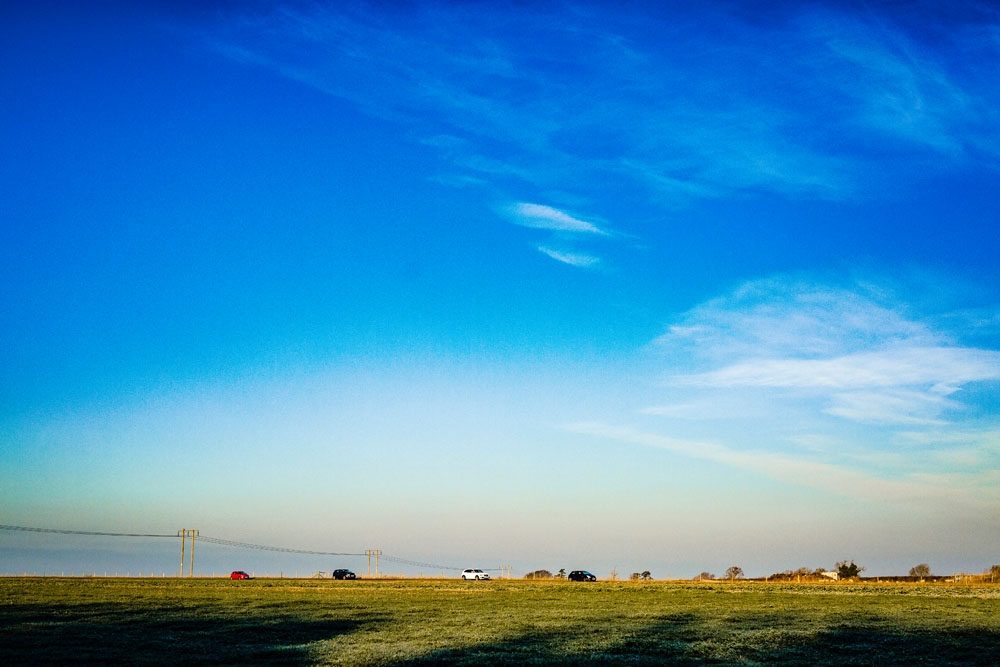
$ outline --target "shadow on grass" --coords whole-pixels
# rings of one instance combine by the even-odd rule
[[[753,665],[955,665],[994,666],[1000,664],[1000,633],[988,630],[960,630],[944,632],[891,632],[871,628],[847,626],[831,630],[805,633],[793,618],[755,618],[744,625],[739,619],[706,624],[705,619],[688,613],[658,618],[652,623],[625,631],[616,631],[614,618],[606,622],[559,633],[528,632],[497,642],[486,642],[467,647],[436,651],[416,659],[395,662],[392,667],[410,667],[430,665]]]
[[[414,658],[380,662],[395,667],[416,667],[434,665],[895,665],[1000,665],[1000,633],[991,627],[943,629],[914,626],[896,630],[881,619],[812,622],[790,613],[724,614],[672,613],[639,618],[605,613],[574,626],[551,629],[526,624],[508,636],[489,641],[437,649]],[[235,608],[230,605],[150,605],[148,609],[105,602],[73,605],[15,604],[0,607],[0,665],[69,665],[92,664],[137,665],[313,665],[316,643],[356,633],[393,646],[395,621],[385,615],[305,602]],[[349,665],[353,654],[338,654],[335,658]]]
[[[308,665],[308,643],[334,638],[382,622],[377,616],[350,619],[305,617],[293,614],[270,614],[265,618],[253,613],[220,615],[204,609],[156,606],[145,612],[125,611],[118,605],[100,603],[71,607],[56,605],[8,605],[0,616],[0,663],[7,665],[168,665]]]

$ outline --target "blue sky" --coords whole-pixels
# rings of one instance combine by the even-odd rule
[[[740,565],[750,577],[853,558],[872,574],[900,574],[925,561],[935,573],[979,572],[1000,561],[1000,204],[1000,12],[990,3],[819,2],[815,3],[548,3],[542,7],[481,3],[230,3],[145,6],[22,3],[0,9],[0,208],[0,524],[102,532],[172,533],[188,527],[219,539],[352,554],[372,547],[411,561],[460,567],[575,568],[680,577]],[[4,570],[176,570],[177,544],[0,532]],[[332,570],[331,559],[204,546],[198,556],[203,570]]]

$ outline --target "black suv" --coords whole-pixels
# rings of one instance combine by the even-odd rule
[[[347,569],[337,569],[332,572],[332,577],[339,580],[346,579],[355,579],[357,578],[355,573]]]
[[[571,581],[588,581],[592,582],[597,580],[595,575],[592,574],[588,571],[574,570],[569,573],[568,578]]]

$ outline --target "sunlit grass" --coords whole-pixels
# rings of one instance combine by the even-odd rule
[[[341,582],[312,580],[124,579],[0,578],[0,656],[5,664],[340,664],[344,665],[515,664],[973,664],[1000,664],[1000,586],[931,585],[714,583],[710,584],[605,582],[590,583],[510,581],[392,580]]]

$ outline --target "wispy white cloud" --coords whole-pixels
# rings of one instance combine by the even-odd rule
[[[935,417],[948,409],[953,411],[961,409],[961,404],[936,393],[909,389],[890,388],[879,391],[859,391],[836,393],[830,397],[830,405],[825,411],[829,414],[864,423],[912,425],[941,425],[947,422]]]
[[[901,142],[924,147],[941,156],[963,159],[971,153],[999,154],[1000,138],[995,129],[1000,116],[995,109],[996,93],[976,83],[976,70],[997,72],[998,45],[975,38],[981,24],[953,26],[954,34],[935,48],[912,37],[904,29],[879,14],[849,15],[820,11],[806,17],[802,24],[808,34],[824,45],[831,67],[830,85],[853,102],[854,114],[845,118],[876,135],[895,138]],[[968,52],[959,44],[968,39],[973,45],[970,50],[979,52],[975,58],[967,59]]]
[[[673,372],[669,385],[723,391],[766,389],[796,392],[820,401],[826,414],[863,423],[900,424],[940,424],[944,414],[959,411],[964,406],[955,395],[964,387],[978,383],[1000,381],[1000,351],[958,345],[947,333],[905,315],[903,304],[892,308],[878,301],[887,297],[869,284],[852,290],[777,278],[745,284],[732,294],[693,309],[656,342],[656,347],[673,355],[686,354],[692,364],[710,367],[694,373]]]
[[[907,443],[911,446],[943,448],[973,448],[979,451],[989,451],[993,457],[1000,458],[1000,429],[970,430],[950,428],[946,429],[934,429],[914,431],[902,431],[897,434],[897,439]]]
[[[515,11],[477,5],[422,5],[395,13],[373,5],[280,7],[262,15],[241,14],[212,34],[209,41],[228,58],[265,67],[331,95],[352,101],[371,113],[399,120],[430,137],[445,131],[464,140],[447,150],[454,167],[467,175],[531,186],[607,188],[669,200],[731,196],[734,192],[759,191],[830,198],[850,197],[885,169],[885,148],[912,155],[928,168],[944,169],[975,158],[994,168],[1000,153],[1000,90],[995,86],[1000,60],[996,16],[985,12],[954,28],[950,39],[925,40],[887,10],[847,11],[838,6],[809,5],[792,12],[775,11],[770,21],[746,22],[721,3],[643,12],[583,4],[566,11],[524,6]]]
[[[781,276],[749,283],[689,311],[649,348],[664,363],[661,395],[636,411],[635,426],[577,425],[573,429],[618,441],[642,444],[767,475],[784,482],[828,490],[861,499],[906,502],[922,497],[959,499],[994,511],[1000,502],[1000,435],[995,391],[1000,384],[1000,350],[961,344],[968,317],[984,324],[973,333],[978,340],[996,340],[997,332],[991,306],[973,311],[922,313],[918,290],[908,291],[904,283],[852,282],[835,285]],[[963,325],[957,331],[944,328],[948,323]]]
[[[544,205],[529,203],[517,203],[511,209],[514,221],[518,224],[524,226],[555,231],[606,235],[606,233],[594,224],[572,216],[560,210]]]
[[[848,287],[789,276],[777,276],[746,282],[728,294],[699,305],[680,318],[655,344],[670,347],[681,346],[697,357],[714,361],[778,356],[805,359],[830,358],[890,346],[933,347],[947,342],[944,332],[933,330],[928,324],[908,318],[899,306],[886,305],[893,301],[892,294],[875,285],[860,282]]]
[[[592,255],[577,253],[560,251],[540,245],[538,248],[541,252],[555,260],[575,267],[590,268],[597,266],[600,262],[600,258]]]
[[[848,467],[790,456],[772,451],[743,451],[713,442],[678,439],[625,427],[620,427],[599,423],[577,423],[564,427],[573,432],[620,442],[653,447],[691,458],[705,460],[744,470],[752,471],[783,482],[832,492],[854,498],[872,501],[938,501],[948,499],[970,502],[977,500],[953,480],[938,480],[937,484],[929,477],[909,479],[889,479]]]
[[[927,386],[935,394],[951,394],[960,386],[972,382],[1000,379],[1000,353],[987,350],[939,347],[902,347],[876,350],[846,356],[819,359],[765,358],[742,361],[714,371],[675,378],[682,384],[722,387],[785,387],[834,389],[895,387],[917,385]]]
[[[505,212],[514,224],[525,227],[547,231],[557,238],[559,248],[552,245],[538,245],[537,249],[547,256],[561,263],[580,268],[593,268],[601,264],[601,258],[593,253],[576,250],[573,245],[580,237],[601,237],[610,238],[611,234],[595,224],[550,206],[532,203],[520,202],[507,207]]]

